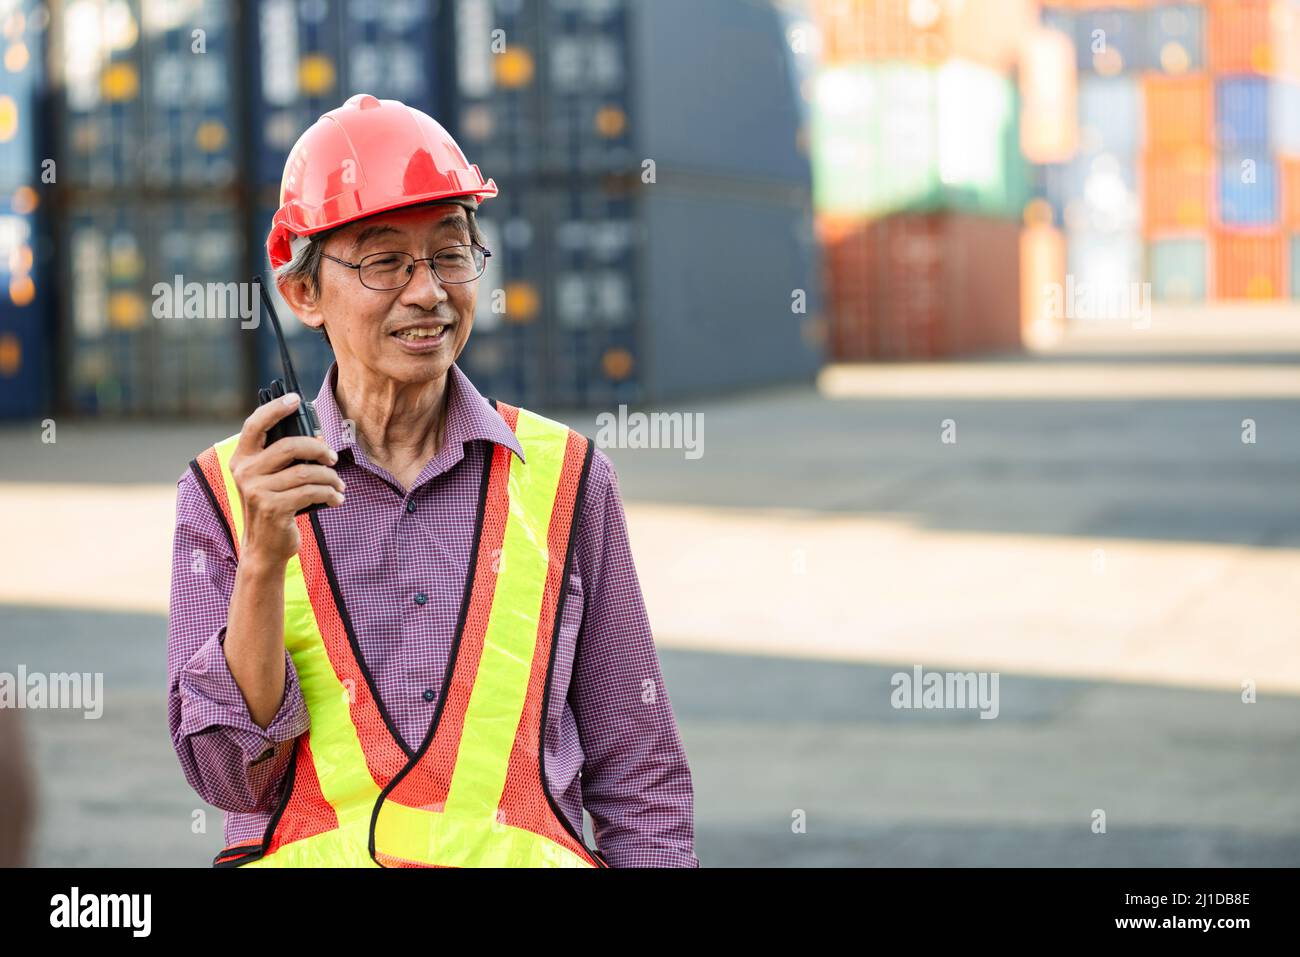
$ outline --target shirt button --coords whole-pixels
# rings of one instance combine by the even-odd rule
[[[431,689],[426,689],[423,693],[423,697],[426,702],[432,702],[435,700],[436,696],[435,692]]]
[[[416,594],[414,598],[417,605],[424,605],[427,601],[427,595],[422,592]]]
[[[412,499],[407,501],[406,508],[406,513],[412,513],[416,510],[416,506],[414,500]]]

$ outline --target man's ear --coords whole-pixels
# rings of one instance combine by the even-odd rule
[[[283,277],[276,280],[278,290],[290,308],[303,324],[313,329],[321,329],[325,323],[320,306],[319,293],[313,295],[304,278]]]

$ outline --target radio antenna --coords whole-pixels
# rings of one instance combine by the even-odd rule
[[[302,392],[291,360],[275,308],[264,283],[261,283],[261,276],[255,276],[253,282],[258,286],[262,302],[270,318],[278,344],[284,370],[288,390],[296,393],[301,396]]]

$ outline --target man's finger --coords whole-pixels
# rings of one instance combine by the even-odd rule
[[[296,393],[291,393],[261,405],[248,416],[241,429],[240,438],[234,454],[247,457],[254,455],[265,447],[266,433],[280,421],[292,414],[298,409],[302,398]]]
[[[337,461],[337,454],[322,439],[305,436],[290,436],[275,441],[254,455],[255,461],[250,464],[253,474],[269,474],[279,471],[295,460],[316,462],[326,466],[333,466]]]

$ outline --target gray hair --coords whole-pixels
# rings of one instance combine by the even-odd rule
[[[311,235],[306,243],[292,243],[299,248],[291,260],[275,270],[274,275],[277,285],[284,281],[303,281],[313,299],[320,294],[320,266],[324,244],[332,235],[352,224],[348,223]],[[470,239],[474,244],[484,245],[483,237],[476,218],[475,210],[462,203],[457,204],[465,206]],[[323,324],[318,331],[327,345],[331,345],[327,331]],[[423,205],[445,205],[448,201],[438,200]]]

